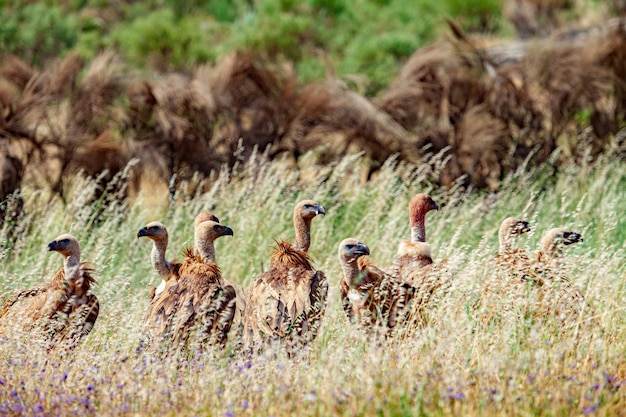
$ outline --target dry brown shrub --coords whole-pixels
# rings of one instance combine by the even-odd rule
[[[299,93],[295,106],[297,112],[286,136],[286,148],[298,155],[321,146],[328,146],[333,149],[336,157],[346,154],[363,151],[372,160],[382,163],[391,155],[402,151],[406,145],[405,141],[406,131],[386,113],[377,108],[372,102],[350,90],[338,79],[331,78],[322,82],[305,86]]]

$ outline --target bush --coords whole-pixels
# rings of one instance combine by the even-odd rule
[[[211,59],[215,59],[215,51],[208,40],[211,27],[215,25],[210,18],[194,17],[188,16],[177,19],[173,10],[169,8],[164,8],[137,19],[127,26],[123,26],[111,33],[111,42],[113,47],[118,49],[129,59],[138,62],[148,62],[160,70],[168,70],[188,68]]]
[[[16,8],[4,7],[2,14],[3,22],[0,26],[0,49],[7,54],[16,54],[25,60],[38,65],[47,59],[61,55],[74,46],[78,38],[79,28],[78,20],[72,15],[65,14],[59,6],[49,5],[41,3],[35,3],[30,5],[20,6]]]

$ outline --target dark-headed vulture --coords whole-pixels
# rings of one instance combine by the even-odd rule
[[[15,325],[26,331],[42,331],[41,335],[48,343],[49,348],[60,346],[67,348],[72,348],[92,330],[99,313],[99,303],[97,297],[91,293],[91,287],[97,283],[92,276],[93,270],[80,261],[81,253],[79,243],[74,236],[64,233],[48,244],[47,250],[60,253],[64,258],[64,265],[55,275],[52,280],[30,289],[20,292],[7,301],[0,312],[0,333],[5,333]]]
[[[340,281],[340,291],[343,308],[349,320],[359,328],[369,333],[387,335],[395,328],[399,321],[404,320],[404,312],[407,294],[408,286],[371,264],[365,256],[370,254],[369,247],[354,238],[347,238],[340,243],[338,249],[338,258],[343,271],[343,275]]]
[[[294,210],[293,220],[295,229],[295,242],[291,244],[283,241],[278,242],[271,259],[270,268],[259,276],[253,283],[248,292],[248,302],[244,319],[244,342],[250,348],[258,347],[264,342],[286,340],[288,350],[302,346],[316,337],[325,310],[328,286],[325,274],[314,269],[310,258],[307,252],[311,241],[310,230],[312,218],[320,214],[325,214],[325,208],[314,201],[304,200],[297,204]]]
[[[232,229],[210,219],[196,224],[194,232],[194,249],[187,249],[179,270],[179,280],[166,288],[153,302],[144,326],[152,341],[163,348],[169,348],[171,353],[185,348],[194,350],[201,349],[205,345],[224,345],[233,320],[236,295],[233,287],[224,283],[220,270],[216,262],[214,241],[222,236],[233,235]]]

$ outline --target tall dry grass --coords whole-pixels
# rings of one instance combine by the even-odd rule
[[[431,156],[417,166],[390,158],[365,185],[360,178],[365,159],[352,155],[303,175],[286,160],[269,161],[267,155],[256,154],[200,185],[182,182],[173,195],[147,187],[132,200],[113,198],[101,209],[91,203],[99,181],[78,176],[66,184],[72,196],[66,205],[37,188],[24,188],[25,217],[19,222],[19,232],[0,252],[2,295],[49,278],[62,262],[59,256],[45,252],[45,244],[61,232],[72,232],[81,241],[83,257],[96,265],[99,283],[95,290],[101,304],[100,316],[90,336],[72,354],[46,353],[26,334],[15,333],[0,339],[0,413],[10,415],[67,415],[71,413],[101,415],[359,415],[621,415],[625,407],[623,352],[626,348],[625,278],[626,200],[622,192],[626,183],[626,163],[617,157],[603,158],[593,164],[567,165],[555,175],[549,170],[521,170],[506,176],[497,193],[473,192],[458,186],[441,190],[429,181],[442,170],[442,155]],[[251,357],[238,351],[233,340],[224,352],[212,352],[180,362],[162,360],[136,352],[150,287],[159,279],[149,264],[150,244],[135,237],[137,229],[153,219],[163,221],[170,231],[169,257],[180,256],[182,247],[192,242],[192,220],[200,210],[212,210],[236,234],[217,243],[217,259],[224,276],[247,287],[268,264],[273,239],[292,236],[291,212],[297,200],[314,197],[327,208],[327,215],[313,225],[311,255],[330,280],[328,307],[320,335],[306,352],[289,359],[281,350]],[[447,259],[447,268],[455,277],[450,294],[429,312],[429,322],[408,340],[396,339],[383,344],[371,343],[348,323],[340,306],[338,283],[341,275],[335,248],[344,237],[354,236],[369,245],[375,265],[389,266],[400,239],[409,237],[407,203],[415,192],[429,192],[443,208],[427,217],[427,229],[435,260]],[[529,251],[535,250],[542,232],[554,226],[566,225],[584,234],[584,244],[567,248],[568,274],[595,311],[568,327],[519,312],[519,301],[502,288],[489,300],[494,309],[478,312],[474,308],[486,289],[506,285],[493,266],[500,220],[511,215],[529,219],[533,230],[518,243]],[[582,325],[591,318],[599,324],[594,328]],[[122,186],[129,180],[122,174],[116,179]]]

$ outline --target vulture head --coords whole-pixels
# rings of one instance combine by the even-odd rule
[[[501,224],[498,232],[500,247],[500,252],[512,249],[513,240],[519,236],[531,230],[528,222],[524,220],[518,219],[513,217],[509,217],[504,220]]]
[[[212,220],[208,220],[200,223],[195,227],[195,232],[196,236],[204,240],[209,240],[213,242],[220,237],[230,235],[228,236],[233,236],[234,234],[233,230],[229,227]]]
[[[570,245],[579,242],[583,242],[583,238],[581,234],[564,228],[553,228],[544,234],[541,240],[541,248],[544,253],[549,256],[557,256],[561,254],[561,247]]]
[[[61,254],[65,257],[72,256],[80,257],[80,246],[76,238],[69,234],[62,234],[54,240],[47,245],[47,250],[57,252]]]
[[[160,241],[167,240],[168,234],[166,227],[162,223],[158,222],[152,222],[141,228],[137,233],[137,238],[143,237],[147,237],[155,241]]]
[[[293,219],[296,236],[295,243],[296,249],[307,252],[309,249],[311,241],[311,237],[310,232],[312,219],[320,214],[325,215],[326,213],[325,208],[318,203],[312,200],[303,200],[297,204],[294,210]]]
[[[200,223],[204,222],[205,221],[209,221],[209,220],[214,222],[219,223],[219,219],[213,214],[209,212],[200,212],[196,217],[194,223],[194,228]]]
[[[229,227],[211,220],[207,220],[198,224],[195,228],[194,235],[194,246],[203,259],[207,261],[215,262],[215,254],[214,241],[222,236],[233,236],[234,234],[233,230]]]
[[[412,197],[409,203],[409,217],[412,236],[411,240],[415,242],[426,242],[425,227],[425,217],[428,212],[432,210],[439,210],[439,206],[436,201],[426,194],[418,193]]]
[[[308,220],[312,219],[316,216],[321,214],[322,215],[326,214],[325,208],[318,203],[312,200],[303,200],[297,204],[294,210],[294,217],[299,217],[303,219]]]
[[[355,261],[360,257],[370,254],[369,248],[364,244],[354,238],[347,238],[340,242],[338,249],[338,255],[339,259],[342,264],[351,263]]]

